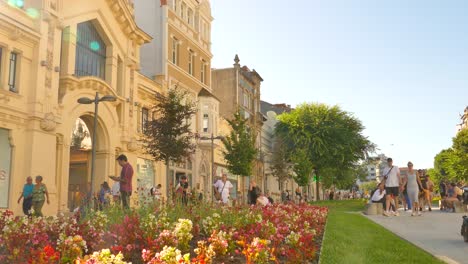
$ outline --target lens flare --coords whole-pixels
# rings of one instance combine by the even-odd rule
[[[23,8],[24,6],[24,0],[8,0],[8,4],[11,6],[19,8]]]
[[[91,41],[89,45],[91,50],[96,51],[98,51],[100,48],[100,44],[96,41]]]
[[[35,19],[39,18],[39,11],[37,9],[33,8],[28,8],[26,11],[27,15],[32,18]]]

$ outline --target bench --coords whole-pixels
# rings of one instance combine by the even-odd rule
[[[367,215],[379,215],[383,214],[383,208],[381,203],[374,203],[370,202],[372,203],[368,203],[365,208],[363,213]]]
[[[467,205],[464,204],[460,201],[455,201],[453,202],[454,208],[455,213],[462,213],[467,212]]]

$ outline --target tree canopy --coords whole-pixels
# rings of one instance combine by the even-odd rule
[[[301,105],[289,113],[283,113],[278,117],[279,121],[275,129],[276,135],[284,141],[287,147],[290,159],[302,161],[302,163],[296,163],[293,168],[296,172],[296,166],[310,166],[315,172],[317,179],[319,175],[329,177],[333,174],[337,176],[337,181],[340,181],[338,175],[348,173],[358,165],[360,160],[365,159],[370,151],[374,151],[374,146],[363,134],[364,127],[361,122],[350,113],[343,111],[339,106],[329,106],[325,104],[317,103],[312,103]],[[296,180],[300,185],[308,182],[310,178],[307,170],[300,168],[299,171],[303,174],[297,174]]]
[[[230,134],[222,139],[225,149],[222,151],[227,164],[229,171],[236,175],[243,176],[249,176],[252,174],[253,162],[257,154],[257,150],[255,147],[255,138],[251,130],[247,124],[247,120],[243,118],[240,112],[236,112],[233,118],[227,121],[231,128]]]
[[[196,107],[195,103],[189,101],[188,94],[171,88],[166,96],[157,94],[155,99],[156,103],[153,107],[154,114],[153,119],[149,120],[145,123],[143,131],[145,136],[142,138],[146,152],[151,155],[157,160],[164,161],[167,166],[170,161],[175,162],[182,162],[193,153],[195,146],[193,139],[194,135],[190,129],[190,121],[192,117],[196,112]]]
[[[451,148],[443,150],[435,156],[434,161],[434,169],[429,172],[434,178],[436,182],[440,182],[442,180],[447,181],[451,181],[455,182],[465,180],[463,181],[468,181],[468,129],[464,129],[457,134],[453,139],[453,143]]]

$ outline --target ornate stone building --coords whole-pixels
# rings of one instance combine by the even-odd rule
[[[76,208],[74,196],[89,191],[87,184],[90,180],[90,150],[73,144],[72,136],[78,124],[85,124],[89,133],[85,140],[89,140],[96,133],[96,176],[92,185],[96,190],[103,181],[111,181],[107,176],[119,174],[120,168],[115,161],[116,155],[123,153],[127,155],[135,170],[133,188],[145,188],[163,180],[157,176],[164,175],[163,165],[152,161],[139,147],[138,139],[141,135],[141,127],[148,118],[148,111],[143,107],[151,105],[155,92],[164,93],[165,86],[162,81],[146,77],[140,73],[140,46],[151,41],[151,36],[139,28],[134,19],[133,1],[121,0],[62,0],[12,1],[0,0],[0,155],[2,175],[0,179],[0,208],[8,208],[19,214],[22,208],[16,202],[27,176],[42,175],[50,193],[52,204],[44,206],[44,213],[49,214]],[[94,98],[95,94],[115,96],[116,102],[100,102],[97,126],[93,128],[94,104],[78,104],[77,99],[83,97]],[[174,79],[168,83],[173,86]]]
[[[211,24],[212,20],[210,2],[206,0],[170,0],[166,1],[144,0],[135,0],[135,16],[139,26],[147,32],[154,38],[153,42],[143,45],[141,52],[141,72],[149,78],[164,83],[169,88],[181,89],[188,92],[194,101],[198,102],[198,110],[196,116],[191,120],[192,130],[199,136],[197,140],[197,149],[190,159],[180,164],[171,164],[169,177],[162,185],[175,186],[182,175],[186,175],[191,186],[206,192],[211,190],[212,175],[216,178],[216,173],[211,171],[212,166],[211,153],[211,140],[201,139],[219,135],[219,119],[218,115],[219,107],[219,100],[212,95],[211,78],[211,60],[213,56],[211,52]],[[219,147],[220,141],[215,140],[215,149]]]

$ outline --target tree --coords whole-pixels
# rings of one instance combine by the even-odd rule
[[[169,166],[170,162],[179,163],[190,157],[196,147],[193,141],[194,135],[190,129],[190,121],[192,117],[196,112],[196,104],[189,101],[188,92],[181,92],[171,88],[166,96],[156,94],[155,99],[156,102],[152,109],[154,112],[154,119],[147,121],[144,125],[144,136],[142,140],[146,153],[152,155],[156,160],[165,162],[167,178],[169,178]]]
[[[274,143],[273,147],[271,163],[271,168],[273,176],[277,179],[281,190],[283,190],[283,185],[285,181],[291,177],[290,173],[291,171],[291,164],[289,159],[288,161],[287,151],[286,147],[281,139],[277,138]]]
[[[435,156],[434,161],[434,170],[431,170],[431,173],[436,183],[438,183],[443,180],[448,181],[455,181],[468,180],[468,130],[466,129],[459,132],[453,139],[452,148],[447,149],[443,150]]]
[[[233,119],[227,120],[227,121],[231,128],[229,136],[221,138],[225,148],[223,154],[226,161],[228,170],[236,175],[245,176],[251,175],[253,166],[253,162],[257,154],[257,150],[255,147],[255,140],[254,136],[251,132],[251,129],[247,125],[247,120],[241,116],[240,112],[235,112]]]
[[[342,110],[337,106],[330,106],[318,103],[302,104],[291,112],[282,114],[278,117],[279,121],[276,127],[276,134],[284,141],[288,148],[288,153],[293,157],[297,149],[302,149],[306,151],[306,155],[313,167],[317,180],[317,198],[320,197],[318,192],[321,173],[333,169],[344,170],[352,168],[367,157],[368,153],[374,150],[374,145],[362,134],[364,127],[360,121],[351,114]]]

